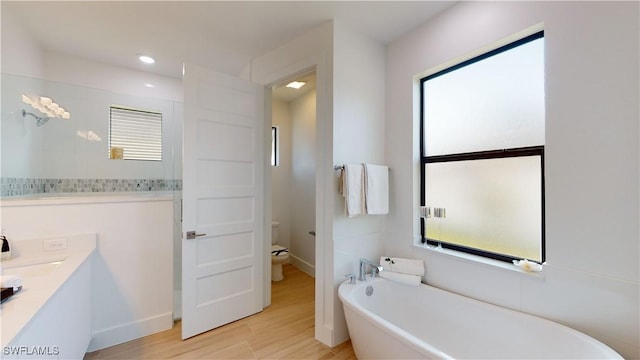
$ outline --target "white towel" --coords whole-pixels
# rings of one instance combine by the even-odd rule
[[[389,170],[387,166],[379,165],[364,164],[365,194],[366,214],[381,215],[388,214],[389,208],[389,189],[388,174]]]
[[[345,164],[343,171],[343,195],[345,198],[345,208],[348,216],[352,217],[363,214],[365,213],[364,186],[364,167],[360,164]]]
[[[424,269],[424,264],[423,260],[417,259],[411,259],[395,257],[382,256],[380,259],[380,265],[384,267],[384,271],[390,271],[405,274],[423,276],[425,272]]]
[[[421,281],[421,276],[415,275],[405,274],[394,272],[384,270],[379,273],[380,277],[396,282],[412,286],[416,286],[420,285]]]

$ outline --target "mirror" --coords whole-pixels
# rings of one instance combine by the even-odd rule
[[[1,174],[2,198],[33,195],[135,191],[153,191],[178,190],[181,185],[174,175],[174,147],[181,147],[180,131],[181,104],[173,101],[114,93],[104,90],[2,73],[1,116],[1,141],[2,153]],[[162,114],[162,161],[110,160],[109,137],[109,109],[113,104],[131,108],[152,110]],[[39,126],[36,117],[49,117],[25,101],[25,96],[33,100],[43,97],[50,99],[70,113],[69,119],[54,116]],[[35,115],[23,116],[22,109]]]

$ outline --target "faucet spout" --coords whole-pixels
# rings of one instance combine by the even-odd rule
[[[364,258],[361,258],[359,264],[359,273],[358,280],[363,281],[365,281],[365,276],[366,268],[367,266],[371,267],[372,271],[372,277],[375,278],[379,272],[383,270],[382,266],[378,264],[376,264]]]
[[[0,258],[3,260],[7,260],[7,259],[11,258],[11,251],[9,242],[6,236],[2,235],[1,234],[0,239],[2,241],[1,250],[1,254]]]

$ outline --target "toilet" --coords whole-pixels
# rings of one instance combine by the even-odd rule
[[[272,281],[279,281],[283,280],[282,264],[288,262],[289,257],[289,253],[288,249],[282,246],[277,244],[279,237],[279,223],[276,221],[272,221],[272,235],[271,258],[271,262],[272,266],[271,271],[271,277]]]

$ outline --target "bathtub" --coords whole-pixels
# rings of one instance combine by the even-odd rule
[[[358,359],[516,359],[520,358],[543,359],[622,359],[620,355],[604,344],[582,333],[560,324],[530,315],[479,301],[423,284],[418,287],[409,286],[376,277],[353,285],[346,281],[339,286],[339,297],[342,302],[353,347]],[[370,296],[366,295],[368,287],[374,291]]]

